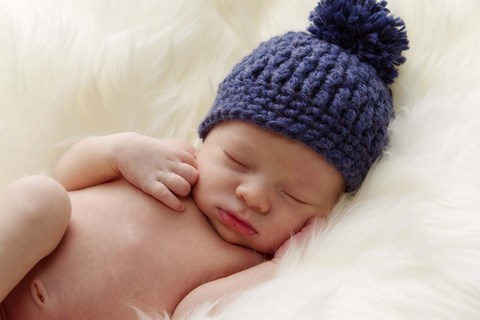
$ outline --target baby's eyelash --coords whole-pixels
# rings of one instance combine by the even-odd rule
[[[297,202],[301,204],[309,205],[308,204],[308,203],[299,199],[298,198],[283,190],[280,191],[284,193],[284,194],[292,199]]]
[[[226,151],[224,151],[224,153],[228,159],[229,158],[232,161],[241,166],[245,168],[247,168],[247,166],[236,158]]]

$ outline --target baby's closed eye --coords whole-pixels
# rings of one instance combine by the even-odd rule
[[[295,194],[295,195],[291,192],[287,191],[283,189],[278,190],[285,196],[290,199],[299,204],[306,205],[310,205],[310,203],[304,199],[299,196]]]
[[[232,164],[236,165],[241,168],[248,169],[248,167],[246,163],[235,156],[229,152],[224,150],[224,153],[226,157]]]

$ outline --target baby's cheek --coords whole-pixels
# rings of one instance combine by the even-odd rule
[[[283,228],[281,229],[277,229],[271,236],[270,241],[268,241],[269,244],[267,253],[275,253],[275,251],[279,248],[293,236],[295,232],[290,228]]]

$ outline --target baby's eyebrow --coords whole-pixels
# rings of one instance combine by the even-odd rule
[[[238,145],[238,147],[248,149],[246,150],[253,151],[259,149],[257,145],[252,141],[250,141],[241,137],[238,136],[234,138],[237,140],[235,141]]]

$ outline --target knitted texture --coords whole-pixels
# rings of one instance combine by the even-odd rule
[[[204,139],[215,125],[223,121],[235,119],[249,122],[302,142],[321,155],[341,172],[345,180],[347,191],[355,191],[364,179],[373,162],[379,157],[388,141],[387,131],[393,112],[391,92],[387,85],[397,76],[396,66],[404,62],[401,51],[409,47],[402,21],[389,16],[384,2],[352,0],[321,1],[309,17],[313,23],[309,28],[309,32],[289,32],[283,35],[274,37],[263,43],[234,67],[232,71],[220,85],[214,104],[199,128],[200,137]]]

